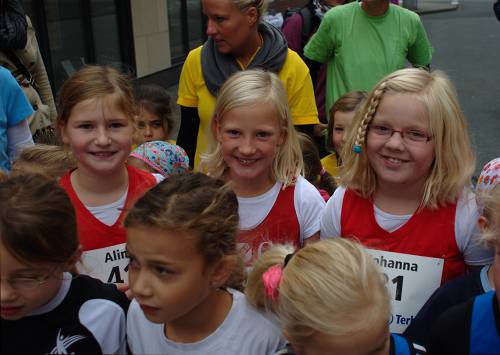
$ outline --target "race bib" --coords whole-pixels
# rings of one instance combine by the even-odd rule
[[[387,286],[391,295],[391,299],[392,313],[390,321],[390,328],[391,332],[401,334],[411,322],[424,304],[436,289],[440,286],[443,269],[444,259],[438,258],[426,257],[371,249],[367,249],[381,268],[387,280]]]
[[[126,249],[126,243],[122,243],[114,246],[98,249],[85,251],[82,255],[82,261],[77,266],[79,272],[93,277],[107,283],[128,283],[128,272],[129,258]]]

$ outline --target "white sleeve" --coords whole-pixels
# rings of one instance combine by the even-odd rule
[[[157,185],[158,184],[164,180],[165,178],[162,174],[154,173],[151,174],[155,177],[156,181]]]
[[[32,146],[34,144],[28,122],[26,119],[16,125],[7,129],[7,137],[8,147],[7,149],[9,157],[11,161],[15,160],[20,152],[27,146]]]
[[[347,188],[339,186],[334,192],[333,196],[329,199],[323,212],[321,220],[321,228],[320,235],[321,239],[324,239],[337,236],[341,236],[341,217],[342,205],[346,189]]]
[[[303,177],[299,176],[295,187],[294,200],[295,211],[296,211],[300,227],[300,233],[301,243],[303,243],[305,239],[309,238],[320,230],[320,221],[322,212],[325,206],[324,200],[317,189]]]
[[[473,193],[469,191],[464,193],[457,203],[455,222],[455,236],[457,245],[462,254],[467,265],[476,266],[489,264],[493,262],[493,251],[488,249],[480,240],[481,234],[477,223],[479,215],[475,197]]]
[[[124,311],[117,303],[104,299],[93,299],[84,303],[79,310],[79,320],[94,336],[100,345],[103,354],[124,354],[127,352],[126,347],[126,316]]]

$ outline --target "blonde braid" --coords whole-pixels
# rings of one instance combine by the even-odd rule
[[[360,154],[362,150],[362,145],[365,141],[366,133],[369,123],[372,121],[386,88],[387,84],[384,80],[374,91],[369,106],[358,128],[356,138],[353,147],[353,151],[358,154]]]

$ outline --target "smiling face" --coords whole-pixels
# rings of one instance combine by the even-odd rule
[[[367,138],[367,155],[371,166],[374,170],[377,177],[377,187],[400,188],[411,188],[415,191],[422,191],[431,168],[435,157],[435,148],[433,138],[429,141],[408,143],[403,140],[401,134],[396,132],[389,138],[379,136],[369,130]],[[389,93],[384,94],[371,125],[379,125],[400,131],[412,130],[429,134],[429,119],[425,111],[424,105],[411,94]]]
[[[334,122],[332,130],[332,144],[334,147],[336,152],[340,153],[346,138],[347,133],[351,126],[355,115],[355,111],[339,111],[341,110],[335,112],[334,117]]]
[[[216,290],[211,286],[214,267],[207,264],[197,245],[198,238],[189,232],[179,231],[171,232],[164,229],[139,226],[127,228],[127,248],[130,257],[129,274],[129,283],[134,297],[141,307],[146,317],[154,323],[164,323],[181,322],[194,316],[207,306],[209,297]]]
[[[62,270],[58,268],[58,264],[46,263],[29,264],[18,260],[7,250],[2,242],[0,242],[1,287],[0,298],[0,311],[2,319],[11,320],[18,320],[26,316],[52,300],[56,295],[60,288],[62,281]],[[33,288],[25,289],[20,287],[16,287],[16,284],[23,285],[22,279],[37,279],[43,282]]]
[[[235,184],[235,190],[244,187],[253,196],[261,194],[269,189],[275,182],[272,176],[272,168],[274,160],[286,138],[285,130],[280,126],[274,106],[270,102],[257,105],[248,105],[237,107],[227,112],[216,124],[217,138],[221,145],[223,158],[228,168],[227,178]]]
[[[77,162],[78,168],[94,175],[106,174],[121,171],[130,152],[132,143],[133,129],[132,120],[120,110],[115,103],[116,99],[113,94],[100,98],[94,98],[85,100],[74,106],[68,120],[60,130],[63,143],[69,146]]]
[[[250,7],[241,11],[234,3],[233,0],[202,0],[203,13],[207,16],[207,35],[213,39],[220,53],[238,55],[245,52],[249,38],[256,35],[256,25],[258,21],[258,13],[255,7]]]

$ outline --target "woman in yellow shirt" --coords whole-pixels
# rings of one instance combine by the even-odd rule
[[[270,25],[261,22],[262,15],[267,7],[267,0],[202,0],[203,11],[207,17],[207,34],[209,38],[203,45],[192,50],[188,55],[181,72],[177,102],[181,107],[181,124],[177,143],[184,148],[195,168],[199,165],[200,153],[206,152],[211,129],[210,124],[215,103],[215,98],[220,87],[230,75],[238,71],[253,68],[262,68],[277,73],[285,86],[294,125],[312,136],[314,125],[319,124],[312,83],[308,68],[298,54],[287,47],[287,43],[280,31]]]

